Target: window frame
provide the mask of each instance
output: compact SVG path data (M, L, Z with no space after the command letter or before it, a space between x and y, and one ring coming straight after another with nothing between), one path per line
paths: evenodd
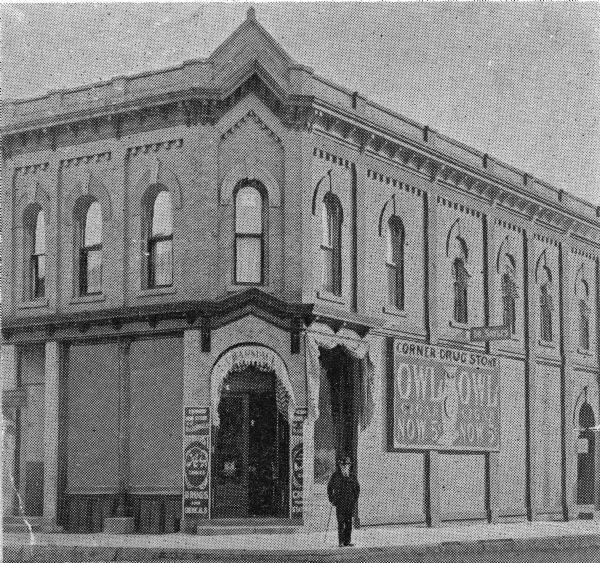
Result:
M586 279L581 279L581 295L579 296L578 305L579 331L578 340L579 348L585 352L589 352L591 344L590 317L591 309L589 305L589 287Z
M321 277L321 286L327 292L337 297L341 297L343 292L342 283L342 231L343 213L341 203L338 197L329 191L323 198L322 209L321 241L320 246L323 258ZM330 285L327 284L326 275L327 269L331 272L330 279ZM325 227L327 230L327 242L330 244L324 244ZM322 223L325 218L325 224Z
M171 192L167 189L162 187L154 193L152 198L148 202L146 208L146 242L145 246L146 258L144 266L145 272L145 281L146 289L155 289L173 287L174 275L173 263L174 259L173 228L173 208ZM169 197L170 213L171 217L170 234L164 235L153 235L155 214L155 207L157 199L164 191ZM169 284L156 284L156 266L157 262L156 257L156 249L160 242L170 242L171 268Z
M388 274L388 289L387 300L389 305L400 311L405 311L405 258L404 254L405 236L405 232L403 223L398 215L392 215L388 221L387 232L388 237L386 251L386 266ZM399 264L395 257L397 250L399 254Z
M34 301L43 300L46 295L46 289L45 285L46 277L46 260L47 256L46 247L46 214L44 209L40 204L36 203L26 209L23 218L24 234L24 263L25 269L23 278L24 280L23 297L25 301ZM43 222L43 227L42 232L44 252L37 252L38 234L38 224L41 215ZM44 276L40 277L39 273L42 268L41 263L43 261Z
M552 302L550 288L550 282L548 281L540 285L540 339L544 342L549 343L553 342L554 333L553 335Z
M99 201L95 199L91 199L87 203L84 208L85 209L78 218L79 243L78 256L78 291L80 297L99 295L103 294L103 254L102 252L103 246L102 242L104 233L104 229L102 211L102 207ZM86 231L89 212L94 203L98 205L101 230L100 242L90 245L86 245L85 235ZM100 252L100 263L99 270L100 274L99 291L89 291L88 266L88 262L92 252Z
M462 256L456 256L453 261L452 266L454 281L453 280L454 297L453 318L455 322L462 324L468 324L468 272L465 263L466 259ZM464 282L459 279L458 270L458 264L464 273Z
M265 285L266 274L265 272L266 268L265 259L266 254L265 249L265 235L267 228L267 224L268 204L267 193L264 187L261 183L255 180L250 181L244 180L237 185L233 195L233 232L234 236L233 247L233 284L237 286L250 286ZM238 204L238 197L241 190L246 187L254 188L260 197L261 233L248 233L238 232L237 224ZM259 239L260 243L260 277L259 281L238 281L238 239Z

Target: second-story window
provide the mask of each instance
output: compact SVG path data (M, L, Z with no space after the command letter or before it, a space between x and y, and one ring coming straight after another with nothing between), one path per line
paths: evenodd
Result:
M81 229L81 244L79 258L79 287L81 295L97 294L102 292L102 217L100 205L98 201L92 201L87 210Z
M589 287L586 281L582 280L580 284L578 305L579 321L579 347L583 350L587 351L590 347L590 317L591 309L588 302L589 296Z
M457 236L457 241L459 249L458 255L454 259L452 266L454 282L453 284L454 290L454 309L453 316L455 321L463 324L468 322L468 281L469 275L466 268L467 252L466 242L461 238Z
M404 228L402 222L398 216L393 215L388 222L387 243L387 255L388 289L388 301L390 305L400 310L404 310Z
M516 308L517 288L515 280L516 271L515 260L511 255L505 255L504 269L501 280L501 285L503 312L503 324L510 328L511 334L515 334L516 330Z
M337 296L341 296L342 292L341 275L341 234L342 212L341 205L338 198L330 192L325 195L322 206L322 235L321 246L323 257L323 262L322 281L323 289Z
M540 324L541 340L548 342L552 342L553 338L552 319L552 314L553 306L551 292L551 284L552 280L549 268L545 267L542 270L542 275L543 277L540 286Z
M151 288L171 286L173 279L173 229L171 195L167 190L161 190L155 197L151 210L148 244L148 287Z
M44 297L45 293L46 250L46 243L45 238L46 232L45 215L43 210L38 210L31 239L30 274L30 294L31 298L35 299Z
M263 284L264 239L263 208L263 198L260 191L254 185L244 185L237 192L235 198L235 283L242 284Z

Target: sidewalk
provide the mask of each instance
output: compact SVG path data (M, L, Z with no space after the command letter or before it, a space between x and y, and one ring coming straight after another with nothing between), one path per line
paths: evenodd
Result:
M425 554L446 552L451 561L488 561L481 553L519 552L533 549L546 552L558 549L568 549L581 554L571 561L600 562L600 521L561 522L504 523L493 525L483 523L435 528L397 526L360 528L352 533L356 548L338 548L336 529L330 529L326 538L324 532L280 534L198 536L181 534L155 535L137 535L13 533L6 533L3 537L5 561L46 561L54 563L61 561L98 561L217 560L227 560L232 557L238 560L255 560L320 561L338 560L343 551L343 559L355 560L367 552L377 552L377 560L388 560L384 555L388 551L407 560L419 554L422 562ZM467 552L471 552L471 559L465 559ZM522 560L517 558L505 558L509 561ZM524 561L533 560L529 555Z

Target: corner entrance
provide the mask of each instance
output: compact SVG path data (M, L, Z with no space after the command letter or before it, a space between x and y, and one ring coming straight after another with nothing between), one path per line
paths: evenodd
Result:
M218 409L220 424L214 429L213 440L212 489L212 515L217 518L274 517L289 517L289 423L281 411L285 412L287 404L278 404L277 382L274 371L264 371L250 366L240 370L231 372L223 382Z

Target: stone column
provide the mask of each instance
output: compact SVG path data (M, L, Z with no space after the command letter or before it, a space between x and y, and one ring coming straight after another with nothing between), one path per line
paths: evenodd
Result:
M438 527L441 523L441 496L440 461L440 453L437 451L430 451L426 453L425 464L425 478L428 480L426 489L427 493L426 497L428 502L426 508L427 524L432 527Z
M43 514L45 525L53 529L57 523L58 467L59 407L60 346L57 341L48 341L45 346L45 377L44 400L44 485Z
M499 517L500 495L500 489L499 452L489 452L486 457L487 472L488 474L488 505L487 509L488 515L488 521L493 524L498 523Z
M11 515L13 510L14 500L14 493L13 479L14 473L14 459L16 443L15 409L10 409L10 413L3 414L2 428L3 432L2 470L3 512L4 515ZM1 362L2 382L3 392L15 390L17 386L17 354L15 345L3 344L1 348Z

